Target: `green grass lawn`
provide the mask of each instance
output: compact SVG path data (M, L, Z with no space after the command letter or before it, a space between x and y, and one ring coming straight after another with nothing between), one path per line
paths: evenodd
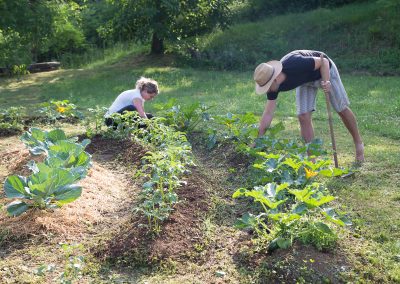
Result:
M373 273L382 273L400 281L399 255L400 251L400 104L399 92L400 84L399 77L380 77L342 74L342 79L350 97L351 107L358 119L360 130L364 140L366 161L354 178L347 180L334 180L329 184L339 197L340 204L353 216L355 225L354 230L370 245L360 252L368 259L367 264L360 264L360 269L375 269ZM109 106L117 95L124 90L134 87L135 80L142 76L152 77L160 83L161 94L154 101L145 103L146 111L155 111L154 104L166 102L173 97L183 106L198 101L216 107L211 110L215 114L255 112L258 116L262 113L266 98L255 94L252 72L231 72L200 70L175 67L167 58L149 57L128 57L116 64L88 69L65 70L27 75L18 79L0 79L0 108L23 105L28 108L32 105L52 99L68 99L82 109L98 106ZM296 118L294 92L281 93L274 123L283 120L286 127L284 134L294 138L299 137L298 123ZM354 158L353 144L349 135L335 114L334 125L340 165L350 165ZM323 94L319 93L318 110L314 113L315 135L329 141L328 125Z

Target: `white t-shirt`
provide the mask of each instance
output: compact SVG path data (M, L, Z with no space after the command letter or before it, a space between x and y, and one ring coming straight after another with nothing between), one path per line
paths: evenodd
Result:
M109 116L113 113L117 112L123 108L133 104L133 100L135 99L139 99L142 101L142 105L144 103L144 99L142 97L139 89L134 89L132 90L128 90L121 93L115 100L110 107L105 115L105 116Z

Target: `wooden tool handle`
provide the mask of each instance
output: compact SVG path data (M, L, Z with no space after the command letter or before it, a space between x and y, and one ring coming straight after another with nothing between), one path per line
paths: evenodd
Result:
M326 98L326 102L328 117L329 126L331 139L333 153L334 159L335 167L338 168L338 161L336 148L336 144L334 135L333 124L332 114L331 112L329 96L329 92L328 92L324 90L325 98ZM321 61L321 65L320 70L322 79L324 82L329 81L329 78L327 78L326 73L322 71L326 65L324 58L324 54L322 52L320 56Z

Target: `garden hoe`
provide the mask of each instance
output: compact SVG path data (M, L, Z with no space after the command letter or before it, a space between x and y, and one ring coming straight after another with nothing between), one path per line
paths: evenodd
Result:
M330 101L329 97L330 93L324 91L326 102L328 116L328 120L330 132L332 147L334 160L335 168L339 168L337 154L336 145L333 127L333 123L332 114L330 106ZM354 171L350 171L350 172L339 177L343 178L346 178L354 175ZM321 54L320 59L321 57L321 69L325 66L324 55L325 54ZM322 80L327 82L329 78L326 78L325 73L324 75L321 71Z
M335 167L338 168L338 160L337 156L336 145L333 128L333 123L329 97L329 92L328 92L324 90L325 98L326 98L326 102L328 117L329 126L331 139ZM321 67L320 67L322 70L326 63L325 62L323 59L324 59L324 54L321 54L320 59L321 57ZM329 81L329 78L326 78L326 75L321 72L322 80L326 82L327 81Z

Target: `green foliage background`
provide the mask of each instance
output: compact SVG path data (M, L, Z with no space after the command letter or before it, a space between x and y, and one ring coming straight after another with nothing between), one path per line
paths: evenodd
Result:
M204 66L208 68L252 70L258 63L271 59L278 59L288 52L295 49L307 49L322 50L335 60L342 70L372 73L382 75L400 74L400 19L400 2L395 0L298 0L292 1L230 0L194 1L136 0L116 1L110 0L90 1L0 0L0 67L5 67L11 70L13 66L28 65L33 62L60 60L64 67L81 66L96 58L104 57L105 51L116 46L131 45L138 42L148 44L147 50L156 53L169 52L180 56L186 64L197 67Z
M400 21L398 17L400 13L400 2L388 0L390 1L370 1L365 3L346 5L342 7L333 9L323 8L303 13L296 13L273 17L268 17L256 22L249 22L233 25L227 32L217 31L202 38L196 42L196 61L191 54L182 52L189 60L191 64L202 64L220 69L232 69L251 70L259 63L273 59L278 60L291 50L300 49L322 50L335 60L340 69L348 71L368 72L383 75L398 74L400 70L400 33L396 32L400 27Z

